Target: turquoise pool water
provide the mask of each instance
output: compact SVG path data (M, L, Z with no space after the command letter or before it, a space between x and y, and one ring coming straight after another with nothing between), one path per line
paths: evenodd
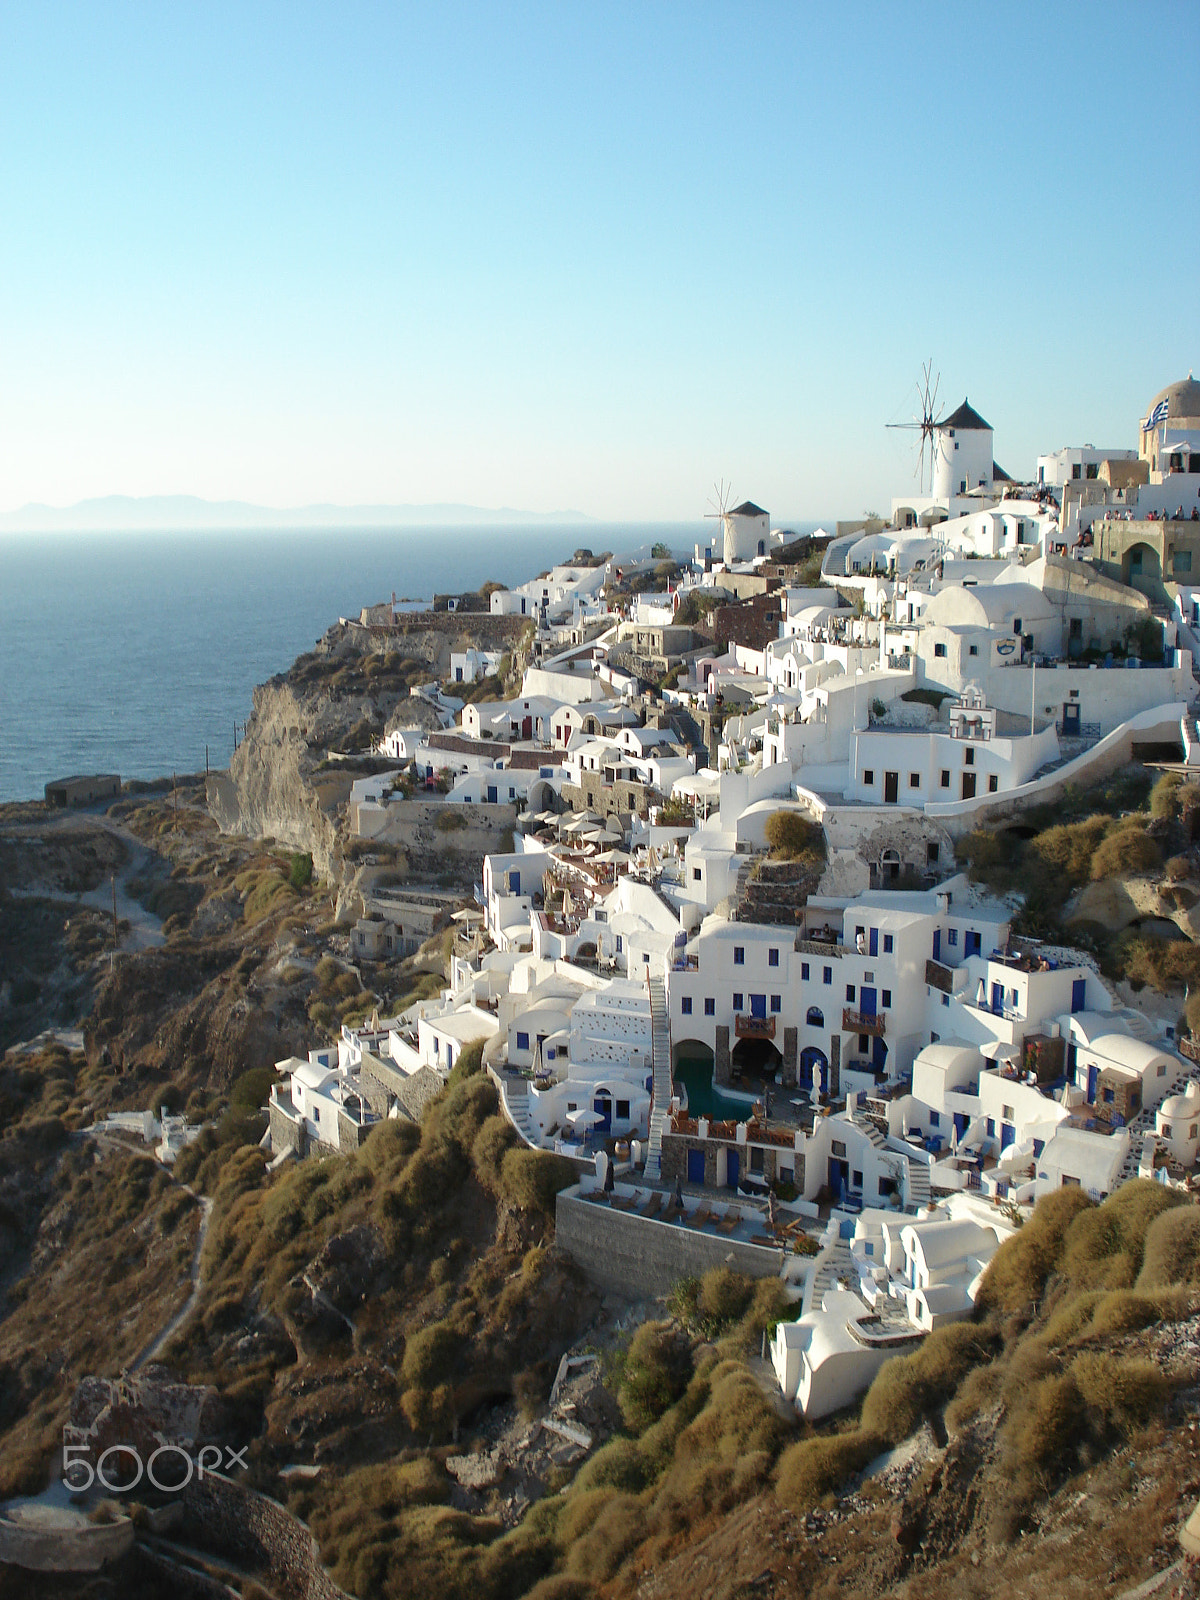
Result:
M686 1087L689 1115L719 1119L732 1118L743 1120L749 1112L753 1097L726 1093L712 1084L712 1062L705 1060L681 1058L673 1071L676 1084L682 1083Z

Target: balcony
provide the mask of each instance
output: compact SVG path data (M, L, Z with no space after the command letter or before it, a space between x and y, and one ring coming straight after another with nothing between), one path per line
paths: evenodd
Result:
M863 1013L847 1007L842 1011L842 1029L852 1033L877 1037L883 1037L886 1031L884 1015Z
M947 995L953 994L953 970L947 966L933 959L927 959L925 970L925 983Z
M735 1015L734 1031L737 1038L774 1041L776 1028L776 1020L774 1016L758 1017L740 1013Z

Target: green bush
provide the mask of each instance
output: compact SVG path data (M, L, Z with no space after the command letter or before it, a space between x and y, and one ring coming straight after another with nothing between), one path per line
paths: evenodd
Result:
M1018 1467L1038 1474L1044 1480L1052 1479L1073 1465L1076 1447L1084 1432L1084 1409L1078 1388L1069 1374L1050 1374L1037 1381L1022 1394L1020 1406L1010 1412L1005 1428L1005 1440Z
M848 1432L806 1439L786 1450L779 1460L775 1492L782 1503L797 1513L809 1510L848 1481L886 1448L886 1440L864 1428Z
M1140 1271L1146 1233L1154 1219L1164 1211L1188 1202L1183 1195L1149 1179L1134 1179L1125 1183L1098 1207L1079 1214L1072 1222L1064 1241L1060 1268L1076 1288L1125 1288L1133 1285Z
M555 1196L563 1189L575 1183L578 1175L572 1163L564 1157L521 1147L509 1150L503 1157L500 1176L500 1196L517 1210L541 1212L551 1219L555 1215Z
M647 1476L645 1463L639 1451L637 1443L629 1439L617 1437L604 1446L580 1469L573 1486L575 1492L595 1488L611 1488L630 1493L639 1493L645 1485Z
M293 853L290 861L289 880L290 886L297 891L302 891L310 886L313 876L313 859L311 853Z
M631 1342L626 1356L619 1394L619 1403L627 1426L639 1433L656 1421L685 1391L692 1374L692 1357L689 1343L678 1329L669 1324L648 1322L638 1329Z
M498 1114L489 1118L481 1127L472 1147L471 1158L473 1170L479 1182L493 1194L499 1194L501 1186L501 1170L505 1155L516 1146L519 1138L505 1116Z
M1177 1315L1182 1305L1170 1292L1156 1294L1131 1290L1118 1290L1104 1296L1095 1309L1090 1330L1093 1335L1117 1335L1134 1332Z

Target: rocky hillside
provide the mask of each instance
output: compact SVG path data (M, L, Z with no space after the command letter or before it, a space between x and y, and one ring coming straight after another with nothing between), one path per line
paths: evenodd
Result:
M270 837L311 854L320 874L336 876L341 860L338 825L354 773L329 755L367 751L392 723L431 729L439 724L429 703L410 694L411 687L448 675L451 652L478 646L510 649L519 644L527 625L519 618L494 618L484 613L413 613L389 628L340 623L328 631L314 651L298 658L290 670L256 689L244 739L232 757L228 775L215 775L208 783L209 806L221 829L255 838Z

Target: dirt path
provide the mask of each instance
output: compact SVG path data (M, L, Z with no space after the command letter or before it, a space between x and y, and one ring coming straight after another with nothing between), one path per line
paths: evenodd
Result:
M193 1312L199 1299L201 1287L200 1274L201 1259L211 1217L212 1201L208 1198L198 1194L187 1185L178 1185L198 1202L201 1209L200 1227L190 1269L191 1294L183 1306L135 1358L128 1368L129 1372L135 1372L154 1359Z

